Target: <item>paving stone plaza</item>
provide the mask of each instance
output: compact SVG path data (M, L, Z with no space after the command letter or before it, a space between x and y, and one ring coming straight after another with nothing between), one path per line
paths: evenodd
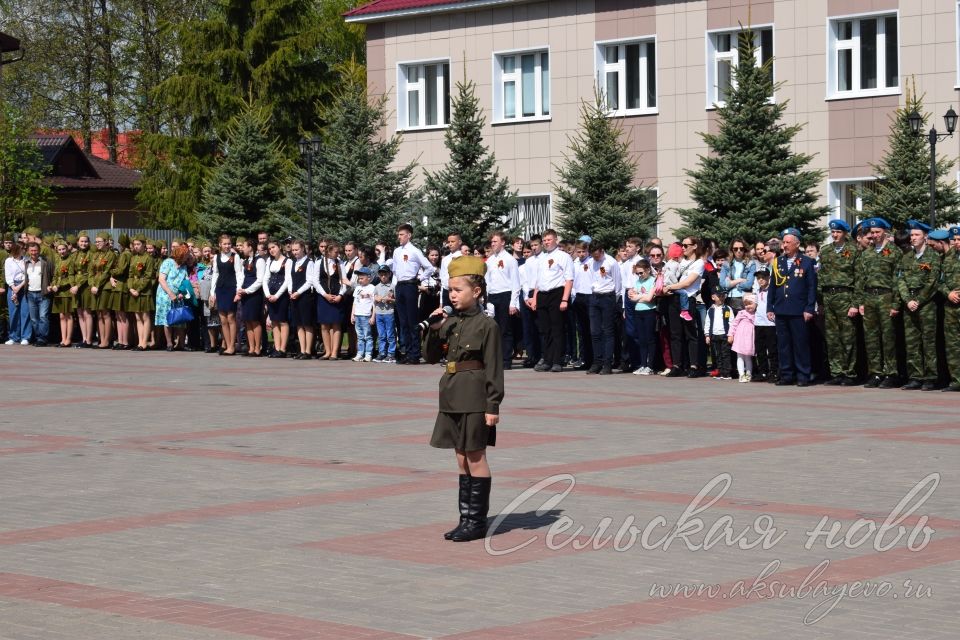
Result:
M686 639L957 638L960 585L960 406L952 394L818 387L800 388L713 380L508 370L497 447L489 452L493 470L492 531L486 540L457 544L441 538L457 519L457 477L452 452L429 448L440 367L232 358L183 353L124 353L0 346L0 506L0 638L17 640L403 638Z

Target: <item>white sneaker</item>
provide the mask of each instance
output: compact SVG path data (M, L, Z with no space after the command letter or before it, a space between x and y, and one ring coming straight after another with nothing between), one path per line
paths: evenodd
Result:
M372 356L368 355L362 360L365 362L372 362Z
M639 368L638 368L632 372L635 375L647 375L644 371L645 367L641 367Z
M29 340L24 339L20 341L20 345L25 346L29 345Z
M666 377L667 376L671 373L671 369L670 368L666 368L658 374L658 375Z
M743 377L746 379L744 381L749 383L750 382L752 381L752 374L750 373L745 373Z
M13 339L9 339L3 344L8 345L12 345L16 344Z
M353 358L352 359L353 362L360 362L363 360L363 356L362 356L359 354Z
M746 374L741 374L738 381L741 383L743 383L747 381L746 378Z

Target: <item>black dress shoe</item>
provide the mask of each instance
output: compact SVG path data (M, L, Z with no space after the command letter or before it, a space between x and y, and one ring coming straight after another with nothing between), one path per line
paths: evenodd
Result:
M811 386L809 381L802 380L796 382L796 386L799 387L807 387Z
M960 385L952 383L940 390L943 392L960 392Z
M793 380L778 379L775 383L776 386L792 386L795 384Z
M174 351L174 347L172 346L167 346L166 349L167 352L172 352Z
M604 367L600 370L599 374L602 375L612 375L613 371L611 367Z
M854 378L850 377L843 377L841 383L840 381L840 386L849 387L856 386L857 382Z
M901 387L901 389L906 390L919 390L923 388L923 384L920 380L912 379L906 384Z
M937 389L937 384L933 381L927 381L923 383L921 390L926 391L933 391Z
M144 347L138 346L134 349L137 351L142 352L147 350Z
M879 388L886 389L891 389L899 387L900 385L899 379L895 376L888 376L879 384Z
M674 366L666 376L670 378L684 376L683 371L680 367Z
M691 367L687 374L687 378L693 379L701 377L702 375L700 371L697 367Z
M601 366L597 364L593 364L586 372L588 374L599 374L601 370Z
M863 384L864 388L878 388L884 380L879 376L874 376L869 379L867 383Z
M841 376L837 376L832 378L824 383L825 386L838 386L842 385L845 378Z

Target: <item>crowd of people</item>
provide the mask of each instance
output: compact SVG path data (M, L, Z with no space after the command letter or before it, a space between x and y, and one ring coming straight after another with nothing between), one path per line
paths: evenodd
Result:
M454 230L442 247L417 247L410 224L398 227L395 246L323 239L316 243L290 238L220 236L215 243L177 239L169 244L142 236L113 238L106 232L65 237L43 236L38 228L3 235L5 344L131 350L163 349L259 357L421 364L422 321L449 304L449 263L461 255L479 255L487 264L483 305L500 329L504 369L521 366L552 373L573 369L599 375L626 372L806 386L815 382L846 386L960 391L960 226L937 231L916 220L896 232L883 218L869 218L853 228L841 220L830 221L830 244L807 243L796 228L753 245L737 238L723 248L710 239L687 236L674 243L627 237L615 251L585 236L565 240L549 229L526 240L498 232L473 251Z

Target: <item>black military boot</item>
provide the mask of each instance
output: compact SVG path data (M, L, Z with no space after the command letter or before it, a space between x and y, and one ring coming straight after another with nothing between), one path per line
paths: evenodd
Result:
M488 477L470 477L470 500L466 524L457 532L452 535L450 539L456 542L471 541L481 539L486 535L487 525L487 516L489 509L489 499L492 479Z
M463 528L467 520L467 516L470 505L470 482L471 476L462 473L459 477L459 506L460 518L457 527L445 533L443 538L450 540L458 532Z
M920 390L923 386L923 382L919 380L915 379L911 379L907 384L901 387L901 389L906 390Z
M887 389L891 389L896 388L900 386L900 381L898 377L893 375L885 377L881 383L880 382L879 388Z

